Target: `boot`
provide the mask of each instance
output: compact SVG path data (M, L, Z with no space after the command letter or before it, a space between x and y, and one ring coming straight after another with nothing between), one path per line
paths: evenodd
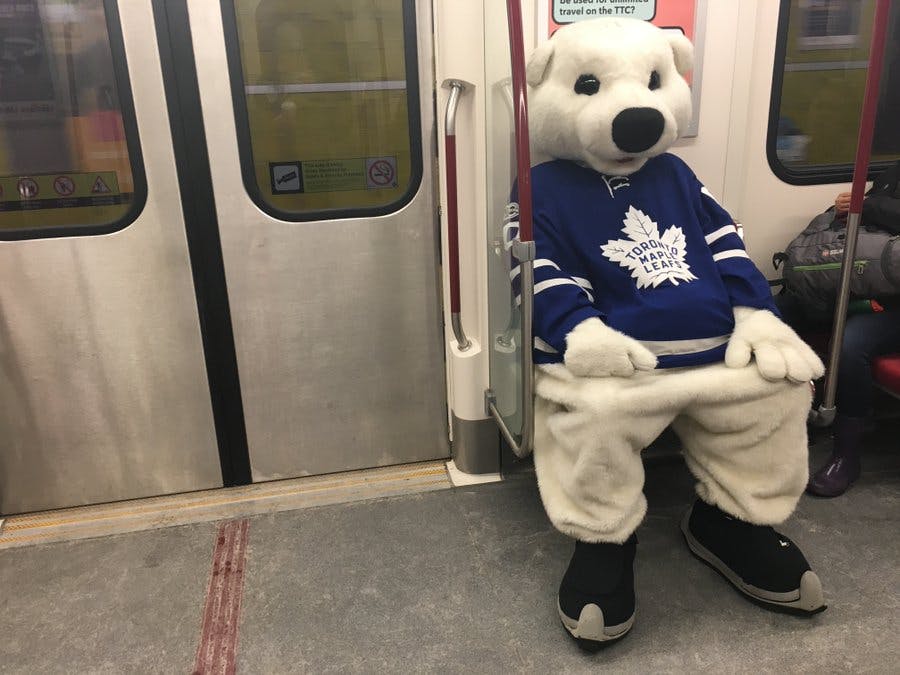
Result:
M567 631L583 649L593 651L623 637L633 626L635 608L633 568L637 539L633 534L624 544L576 542L575 551L560 586L558 598L558 609L561 620Z
M807 488L808 493L817 496L830 498L842 495L860 475L860 442L863 435L865 422L864 418L856 418L838 415L835 421L833 452L827 463L810 478Z
M776 611L806 615L818 613L826 608L820 581L801 551L789 538L768 526L756 525L740 520L709 504L698 499L683 519L681 528L691 552L718 572L741 592L757 604Z

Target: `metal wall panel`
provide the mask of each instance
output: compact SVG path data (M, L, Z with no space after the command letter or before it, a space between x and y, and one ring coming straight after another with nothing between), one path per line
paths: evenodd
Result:
M261 212L248 197L242 181L219 3L191 0L189 5L230 300L254 481L430 459L448 456L447 409L438 285L436 215L433 185L434 141L430 5L418 1L418 54L424 173L418 193L402 210L387 216L295 223L279 221Z
M148 185L147 203L138 220L122 231L108 235L0 243L0 513L12 513L214 487L222 484L198 319L173 157L150 1L120 3L122 26Z

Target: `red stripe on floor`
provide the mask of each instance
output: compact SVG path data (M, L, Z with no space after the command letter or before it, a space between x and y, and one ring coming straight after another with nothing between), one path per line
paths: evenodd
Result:
M193 674L233 674L235 670L239 628L249 524L247 519L226 522L219 525L213 555L213 562L204 607L201 633L193 670Z

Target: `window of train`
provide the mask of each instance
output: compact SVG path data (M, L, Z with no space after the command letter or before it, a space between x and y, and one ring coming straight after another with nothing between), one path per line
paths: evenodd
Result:
M0 240L111 232L128 225L139 212L146 194L122 43L115 3L102 0L0 0Z
M800 185L849 181L851 176L867 70L875 0L782 0L774 71L767 144L768 161L775 174L788 183ZM891 161L900 158L900 60L900 3L892 3L872 153L872 174L876 174Z
M410 0L332 0L325 2L286 0L222 0L244 182L250 196L262 210L278 218L293 221L382 214L395 211L411 200L420 182L422 169L417 74L414 2Z

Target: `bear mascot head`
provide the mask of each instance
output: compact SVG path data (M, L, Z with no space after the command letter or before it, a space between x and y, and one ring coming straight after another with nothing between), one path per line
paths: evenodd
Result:
M527 64L527 81L531 88L529 99L530 128L536 157L567 159L581 162L604 174L627 175L640 169L648 158L664 153L685 130L692 116L691 92L683 76L693 65L693 45L678 31L663 31L648 23L633 19L597 19L567 26L535 50Z
M576 540L574 555L559 587L558 606L561 623L581 645L591 649L624 636L635 621L633 574L637 530L646 512L641 451L669 426L679 437L687 465L697 480L697 498L681 522L688 548L756 602L776 610L811 614L825 608L820 582L796 544L772 528L791 515L806 484L808 472L806 417L811 401L809 379L823 375L822 362L779 317L768 282L751 261L732 218L685 163L667 150L684 132L691 117L691 94L683 76L692 66L692 46L684 36L635 19L597 19L566 26L535 50L527 65L531 136L536 164L531 170L535 253L533 264L533 356L535 365L535 470L545 511L556 528ZM519 290L524 275L512 270L513 287Z

